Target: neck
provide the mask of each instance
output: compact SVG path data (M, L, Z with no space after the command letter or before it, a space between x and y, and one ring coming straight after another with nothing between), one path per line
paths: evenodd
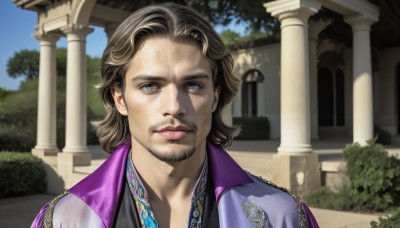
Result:
M184 200L184 199L189 200L191 199L193 189L200 174L204 163L206 151L205 141L202 146L198 147L195 153L188 159L178 162L171 163L162 161L155 157L145 148L132 144L132 160L143 184L144 184L148 195L149 201L157 201L167 203L171 203Z

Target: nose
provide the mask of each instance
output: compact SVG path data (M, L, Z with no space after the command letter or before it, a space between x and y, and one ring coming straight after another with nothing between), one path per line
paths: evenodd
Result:
M170 85L172 86L170 86L164 90L163 97L161 105L163 108L163 115L165 116L169 116L176 117L183 116L186 112L185 102L185 98L184 94L182 94L176 86L175 86Z

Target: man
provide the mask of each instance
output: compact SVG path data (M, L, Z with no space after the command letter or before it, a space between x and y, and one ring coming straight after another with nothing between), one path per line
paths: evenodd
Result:
M103 149L112 155L92 174L45 206L34 221L32 227L205 227L317 227L315 220L306 206L297 198L267 182L243 171L222 148L229 145L237 129L224 125L220 112L230 102L237 91L240 82L232 73L233 61L221 39L208 23L192 10L175 4L164 4L142 8L126 19L117 29L111 38L103 55L101 68L103 81L100 91L108 113L104 120L94 123Z

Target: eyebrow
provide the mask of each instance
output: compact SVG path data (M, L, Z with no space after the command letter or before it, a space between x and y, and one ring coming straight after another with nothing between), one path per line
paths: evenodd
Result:
M139 76L135 76L132 80L133 82L136 81L167 81L165 77L149 75L137 75ZM187 75L183 77L183 81L189 81L199 79L209 79L210 77L210 76L204 73L197 73L199 74L195 74Z

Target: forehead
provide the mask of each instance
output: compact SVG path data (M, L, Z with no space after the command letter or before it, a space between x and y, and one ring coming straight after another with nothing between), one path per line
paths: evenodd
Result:
M194 73L191 71L203 71L200 73L205 73L211 76L211 60L203 54L199 44L192 40L178 40L165 37L147 38L141 45L139 49L129 64L127 71L127 76L133 76L143 74L158 74L158 76L171 75L177 76L183 74ZM198 74L199 72L193 72Z

